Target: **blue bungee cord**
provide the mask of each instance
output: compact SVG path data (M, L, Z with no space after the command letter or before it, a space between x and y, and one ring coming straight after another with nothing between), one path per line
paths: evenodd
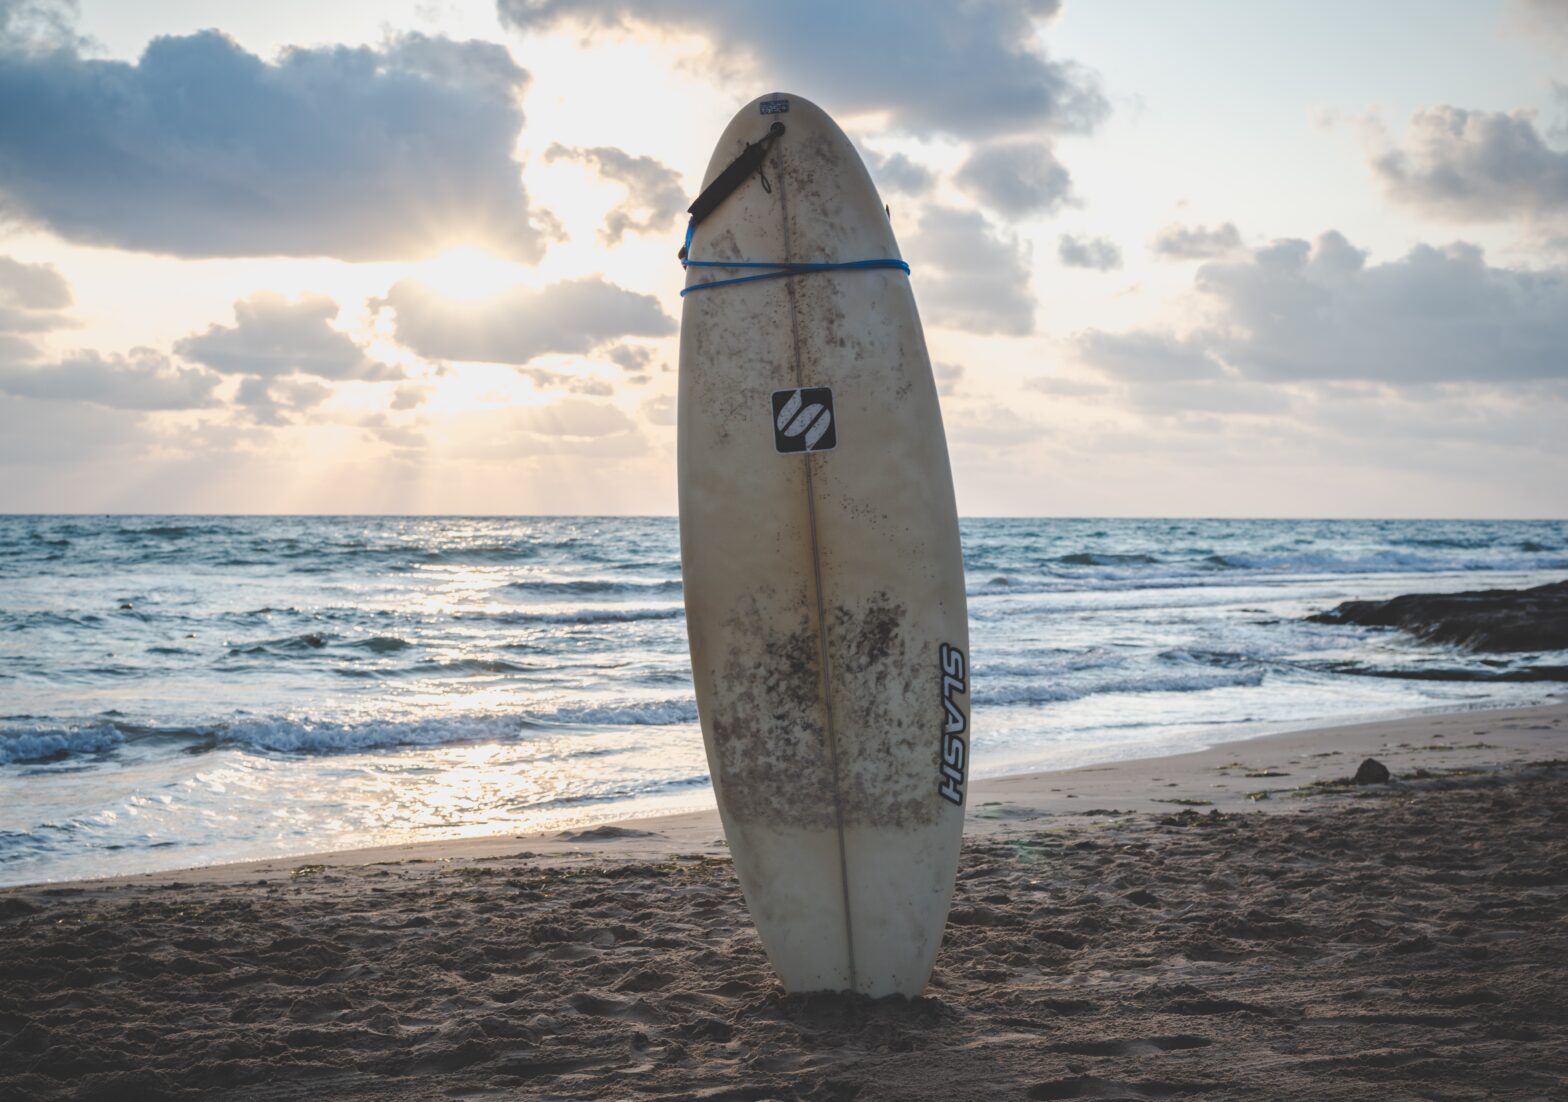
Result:
M719 279L692 285L681 290L681 298L694 291L816 272L851 270L891 269L910 274L910 265L899 259L891 258L836 262L746 261L713 261L692 259L690 255L696 225L706 217L755 172L765 190L771 192L772 188L760 169L771 144L785 133L783 121L775 120L757 142L748 142L739 156L716 177L688 209L690 216L684 243L678 254L683 268L758 269L758 274Z
M904 261L894 258L870 259L842 262L738 261L709 261L692 259L690 253L695 227L694 219L688 226L684 246L680 253L682 268L765 269L758 274L739 276L698 283L682 289L680 295L684 298L689 292L769 279L816 272L854 270L891 269L910 274L910 266Z

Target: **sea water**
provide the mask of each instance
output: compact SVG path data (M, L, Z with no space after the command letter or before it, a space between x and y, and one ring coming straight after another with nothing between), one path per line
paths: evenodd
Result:
M688 663L675 520L668 518L531 518L0 516L0 884L94 876L401 841L558 828L636 814L712 806ZM1540 584L1568 573L1568 522L973 519L962 525L970 605L975 776L984 776L1179 751L1266 731L1425 709L1538 702L1562 685L1521 679L1568 656L1484 656L1419 644L1398 633L1306 623L1302 617L1350 598Z

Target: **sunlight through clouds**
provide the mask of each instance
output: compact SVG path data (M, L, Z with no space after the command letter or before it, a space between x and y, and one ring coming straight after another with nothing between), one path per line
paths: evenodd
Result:
M1492 43L1463 73L1411 60L1374 65L1376 36L1392 17L1374 12L1344 80L1296 67L1264 79L1256 45L1270 34L1325 49L1331 25L1300 0L1226 20L1144 11L1145 37L1124 35L1116 6L989 0L972 5L807 3L768 11L679 0L509 0L477 6L404 2L238 7L0 2L0 424L48 424L78 447L36 445L58 458L11 483L12 507L94 493L193 493L186 507L355 508L373 499L436 509L671 511L682 221L718 134L738 104L764 88L795 90L828 108L856 141L887 202L943 383L963 508L1005 512L1095 511L1093 482L1066 477L1074 461L1137 442L1160 461L1104 463L1126 508L1158 511L1193 463L1197 418L1218 418L1203 463L1235 465L1237 484L1261 478L1243 420L1295 453L1332 451L1333 419L1446 410L1444 386L1478 388L1498 451L1457 490L1412 451L1398 477L1484 508L1526 513L1552 504L1533 487L1510 503L1489 490L1538 438L1508 387L1527 377L1537 409L1564 413L1568 383L1549 357L1521 353L1521 317L1550 314L1568 270L1558 170L1567 154L1549 41L1524 42L1518 27L1539 5L1514 4L1515 20L1469 15L1423 33ZM1306 241L1331 226L1368 256L1357 273L1293 275L1270 241ZM540 431L540 425L587 424L587 411L632 427L596 435ZM1230 67L1266 91L1238 110L1220 74ZM157 455L162 483L110 468ZM1459 339L1416 338L1412 317L1462 331ZM1443 295L1482 297L1472 330ZM1355 368L1381 389L1350 395L1339 375ZM1322 485L1315 508L1334 511L1335 487ZM1485 345L1488 324L1512 335ZM105 406L127 419L108 431Z

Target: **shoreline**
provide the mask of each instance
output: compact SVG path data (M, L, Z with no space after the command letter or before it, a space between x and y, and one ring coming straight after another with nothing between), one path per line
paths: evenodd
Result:
M1364 1098L1535 1099L1563 1095L1568 1018L1568 701L1540 707L1464 712L1264 736L1180 755L999 779L976 789L946 934L927 990L917 999L784 993L764 955L710 812L551 836L434 842L0 892L0 1095L52 1102L82 1099L419 1099L474 1096L814 1102L937 1102L963 1098ZM1393 783L1341 784L1368 755L1394 770Z
M1423 712L1394 718L1298 729L1224 741L1200 750L974 780L965 812L965 842L1049 827L1070 827L1142 813L1186 810L1279 813L1301 807L1302 789L1350 776L1364 757L1376 757L1398 778L1416 771L1497 768L1568 755L1568 699L1540 705ZM717 809L604 821L584 828L392 843L116 876L43 881L0 887L0 899L22 892L66 893L153 883L227 884L297 873L301 869L353 867L383 864L472 862L516 856L561 867L606 861L655 861L675 858L728 856Z

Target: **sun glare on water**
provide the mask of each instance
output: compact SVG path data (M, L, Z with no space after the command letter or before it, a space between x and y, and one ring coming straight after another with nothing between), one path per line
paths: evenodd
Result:
M521 282L526 270L516 264L496 257L477 247L461 246L447 251L415 266L415 277L446 296L464 300L480 300L496 295Z

